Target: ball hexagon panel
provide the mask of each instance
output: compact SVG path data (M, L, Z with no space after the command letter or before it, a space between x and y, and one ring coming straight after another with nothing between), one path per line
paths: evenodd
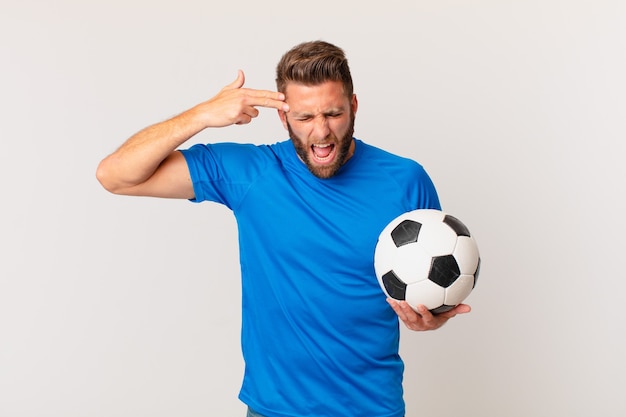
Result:
M418 239L418 243L422 245L427 253L431 256L440 256L452 254L456 245L457 236L454 230L442 222L432 222L428 223L423 223L420 232Z
M458 237L456 246L453 253L454 256L457 261L461 274L476 274L480 257L479 254L478 248L474 239L465 236Z
M431 310L440 306L444 303L445 294L445 290L432 281L427 280L423 280L407 286L405 299L410 305L414 307L419 304L422 304Z
M413 220L417 221L421 223L435 223L442 222L446 214L439 210L431 209L421 209L405 213L399 217L405 218L409 218Z
M476 271L474 274L474 287L476 286L477 280L480 272L481 260L479 257L478 262L478 263Z
M392 269L396 275L402 279L405 283L409 284L427 278L431 267L431 256L425 251L423 246L417 243L413 243L395 249L392 255Z
M393 243L389 235L383 235L380 239L376 247L374 258L374 265L379 279L381 275L393 270L394 263L396 259L395 252L397 248Z
M460 275L453 284L446 288L445 293L444 300L444 304L454 306L462 302L469 295L472 290L474 286L474 277L471 275Z

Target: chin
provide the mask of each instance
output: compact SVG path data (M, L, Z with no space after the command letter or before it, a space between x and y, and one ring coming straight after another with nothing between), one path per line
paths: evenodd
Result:
M345 162L345 158L341 158L340 159L341 155L336 155L335 159L331 162L327 164L316 164L312 162L310 158L305 159L305 163L310 172L317 177L322 179L326 179L334 176Z

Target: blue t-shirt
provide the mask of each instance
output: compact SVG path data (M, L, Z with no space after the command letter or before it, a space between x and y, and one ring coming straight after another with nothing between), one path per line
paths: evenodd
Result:
M353 155L335 176L325 180L315 177L299 159L291 141L262 146L227 143L195 146L183 151L189 168L197 201L212 201L227 205L234 213L238 225L242 287L242 348L245 364L245 374L239 398L254 410L269 417L319 416L336 417L346 416L399 417L404 415L402 380L404 366L398 354L399 328L397 316L387 304L374 272L373 259L378 235L388 222L402 213L418 208L441 208L433 183L421 165L411 160L399 157L355 139L356 147Z

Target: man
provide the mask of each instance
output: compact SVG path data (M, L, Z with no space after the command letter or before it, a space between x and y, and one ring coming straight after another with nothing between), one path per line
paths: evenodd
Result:
M214 97L164 122L155 124L136 134L98 165L97 178L107 190L117 194L181 198L196 201L214 201L228 206L237 218L242 278L242 347L245 363L245 375L239 398L249 406L249 415L272 417L299 416L333 416L403 417L404 411L402 392L403 363L398 354L399 335L398 316L411 330L434 330L456 314L470 312L465 304L435 317L423 306L416 306L417 312L404 302L384 299L373 269L373 255L378 235L388 222L403 212L419 208L441 208L432 180L418 163L383 151L352 137L358 105L347 60L341 48L322 41L299 44L284 55L277 66L277 92L245 89L243 71ZM248 123L259 114L258 107L275 108L291 140L263 146L227 143L193 146L182 151L177 148L203 129Z

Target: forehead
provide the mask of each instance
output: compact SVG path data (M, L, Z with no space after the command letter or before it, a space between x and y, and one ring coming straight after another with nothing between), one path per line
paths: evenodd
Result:
M308 85L292 82L288 83L285 89L285 93L286 101L289 105L291 110L295 112L313 112L331 109L340 109L349 107L350 100L345 94L343 84L339 81L328 81L323 83L315 85Z

